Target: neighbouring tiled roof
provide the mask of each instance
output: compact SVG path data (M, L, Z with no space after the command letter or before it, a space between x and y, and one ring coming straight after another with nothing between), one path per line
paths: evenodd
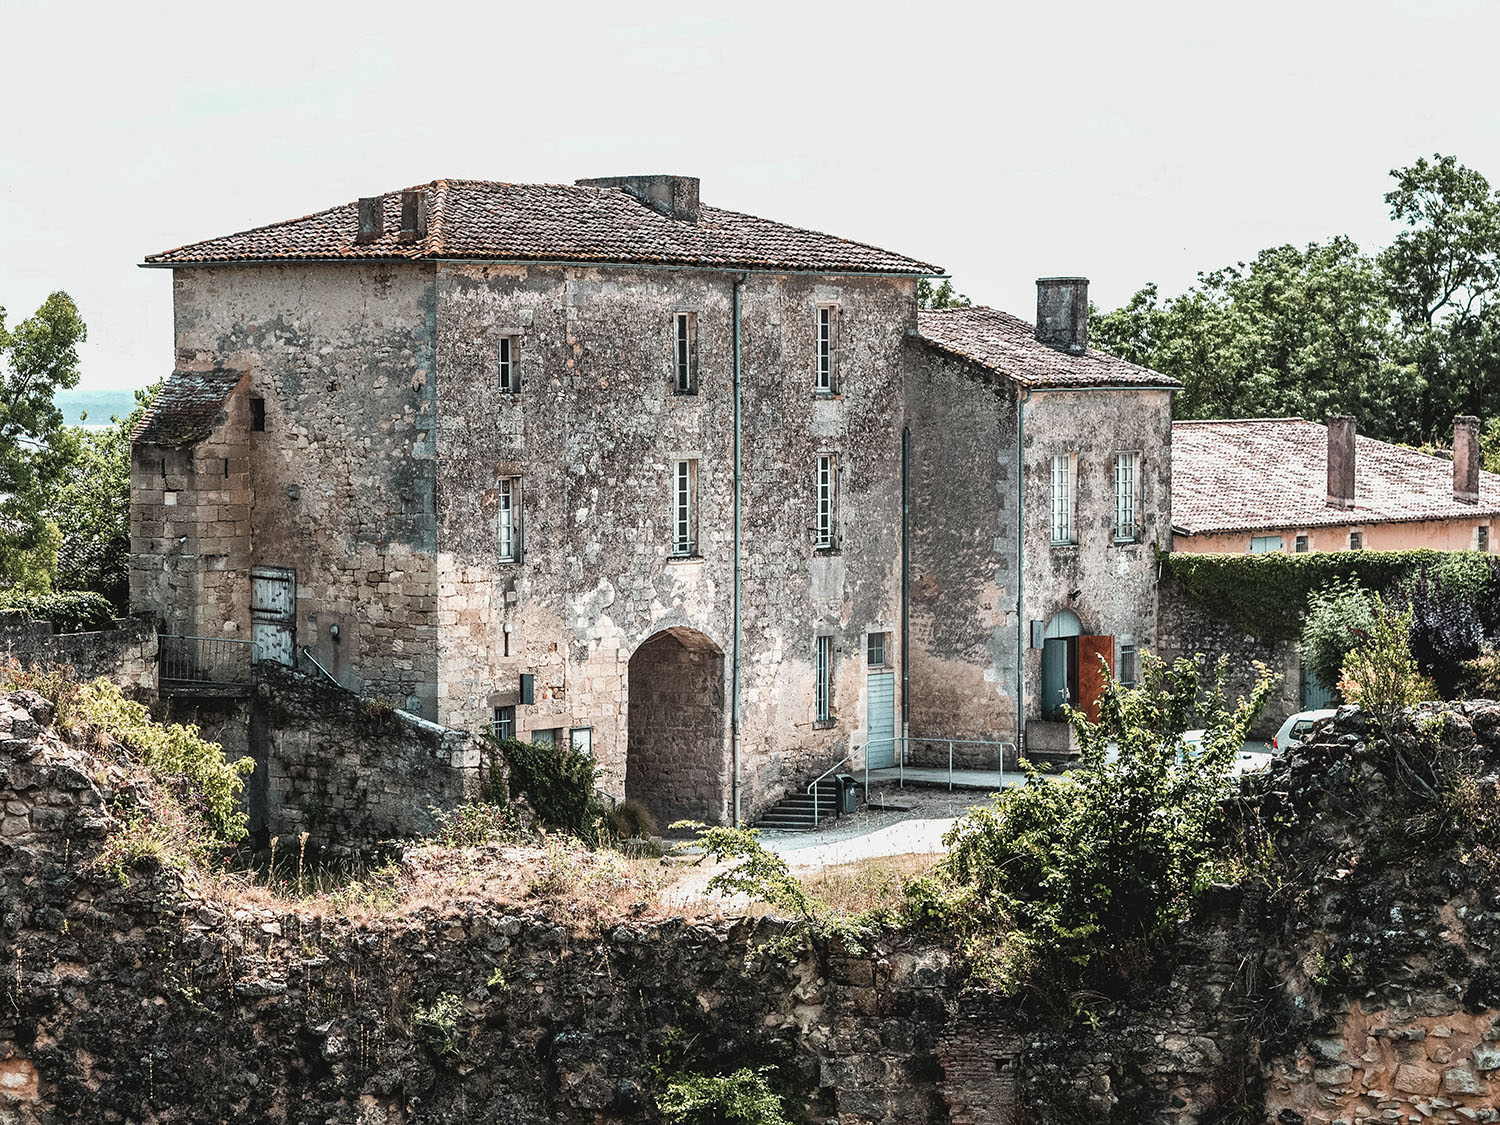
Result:
M1176 380L1093 349L1075 354L1057 349L1036 340L1034 325L998 310L978 306L919 312L918 326L921 336L934 347L997 372L1026 387L1146 386L1175 388L1182 385Z
M1187 534L1445 519L1469 519L1500 514L1500 475L1481 473L1479 504L1462 504L1453 498L1453 462L1363 436L1356 437L1355 508L1349 511L1327 505L1327 427L1298 418L1179 422L1173 424L1172 461L1172 522Z
M217 369L209 371L175 371L159 390L131 436L133 443L176 446L192 444L208 436L219 418L223 403L245 373L238 371Z
M357 243L358 203L351 202L310 215L148 256L147 265L183 265L282 260L402 259L423 260L468 259L663 264L725 268L749 268L919 275L941 274L937 267L872 246L704 205L696 222L666 217L620 188L561 185L533 185L450 179L419 186L427 198L429 222L425 238L402 241L400 192L383 196L384 235L368 243Z

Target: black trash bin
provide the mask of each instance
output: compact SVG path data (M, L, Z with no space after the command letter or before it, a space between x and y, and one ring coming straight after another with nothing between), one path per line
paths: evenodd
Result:
M843 774L835 775L835 781L838 787L839 805L839 812L843 814L852 813L857 810L857 782L853 776Z

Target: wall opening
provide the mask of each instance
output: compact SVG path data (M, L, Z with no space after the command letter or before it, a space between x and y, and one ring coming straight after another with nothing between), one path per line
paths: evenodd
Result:
M675 628L653 635L636 650L628 665L628 731L625 796L646 806L664 829L672 820L688 818L717 823L724 821L729 802L728 752L725 713L724 653L711 639L692 629Z

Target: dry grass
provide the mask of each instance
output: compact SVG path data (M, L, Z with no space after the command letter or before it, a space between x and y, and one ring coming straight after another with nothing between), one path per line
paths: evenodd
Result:
M827 866L814 874L803 875L802 880L809 893L841 913L856 914L875 908L893 906L899 903L906 883L930 872L942 857L934 854L902 854Z

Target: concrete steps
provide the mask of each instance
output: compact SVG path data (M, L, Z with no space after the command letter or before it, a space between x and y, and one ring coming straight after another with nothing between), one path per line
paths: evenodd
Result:
M814 814L814 796L804 790L795 791L764 813L756 825L759 829L781 831L811 831L819 824L838 815L838 786L831 778L818 784L816 818Z

